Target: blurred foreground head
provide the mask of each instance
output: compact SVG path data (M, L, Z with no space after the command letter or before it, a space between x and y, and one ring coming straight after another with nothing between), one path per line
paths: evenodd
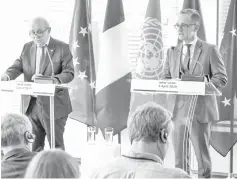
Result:
M79 167L79 165L75 159L64 151L59 149L54 149L52 150L42 151L37 154L32 160L27 169L25 176L25 178L79 178L80 174Z

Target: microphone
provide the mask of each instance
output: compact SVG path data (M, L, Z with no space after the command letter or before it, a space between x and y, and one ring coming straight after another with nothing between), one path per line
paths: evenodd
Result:
M200 81L204 81L204 77L207 75L204 74L204 70L203 66L199 61L195 60L193 61L195 62L200 66L200 70L201 72L199 76L197 76L190 74L184 74L184 73L181 69L180 71L182 74L181 78L183 81L187 81L191 80L192 81L197 81L195 80ZM177 51L181 53L183 55L187 55L185 54L179 50L175 49L177 48L173 46L172 45L170 49L173 51ZM191 59L192 61L194 60L192 59ZM200 77L201 75L202 79Z
M46 43L45 45L42 46L45 47L45 50L49 58L50 66L51 64L52 73L50 77L41 75L35 75L34 78L34 82L37 83L50 84L54 84L54 69L52 59L49 53L49 51Z
M51 56L50 56L47 44L45 44L45 47L47 54L48 55L51 66L52 72L51 77L54 78L54 68Z

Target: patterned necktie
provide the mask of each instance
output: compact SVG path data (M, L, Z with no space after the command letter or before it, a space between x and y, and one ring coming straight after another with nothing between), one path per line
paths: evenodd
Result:
M191 44L185 44L185 45L187 48L187 52L185 56L183 65L184 67L184 71L188 71L190 67L190 54L191 56L190 51Z

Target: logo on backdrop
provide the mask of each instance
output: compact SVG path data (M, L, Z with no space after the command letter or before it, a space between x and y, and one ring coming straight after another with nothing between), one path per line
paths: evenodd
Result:
M162 74L164 59L164 49L162 41L162 29L161 22L159 21L155 18L147 17L145 20L143 27L141 38L141 44L139 48L139 50L136 67L134 72L133 73L133 77L139 79L160 79L161 74Z

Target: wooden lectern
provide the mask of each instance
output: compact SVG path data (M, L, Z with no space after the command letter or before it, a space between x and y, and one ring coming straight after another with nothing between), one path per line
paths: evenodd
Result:
M1 92L10 92L17 93L21 95L21 111L23 114L23 103L22 96L25 95L32 95L37 96L35 95L45 96L49 96L50 100L50 127L51 139L50 137L51 145L51 149L54 149L55 147L55 129L54 110L54 102L55 88L69 88L67 85L63 84L44 84L29 82L12 81L8 81L4 82L2 80L0 84Z

